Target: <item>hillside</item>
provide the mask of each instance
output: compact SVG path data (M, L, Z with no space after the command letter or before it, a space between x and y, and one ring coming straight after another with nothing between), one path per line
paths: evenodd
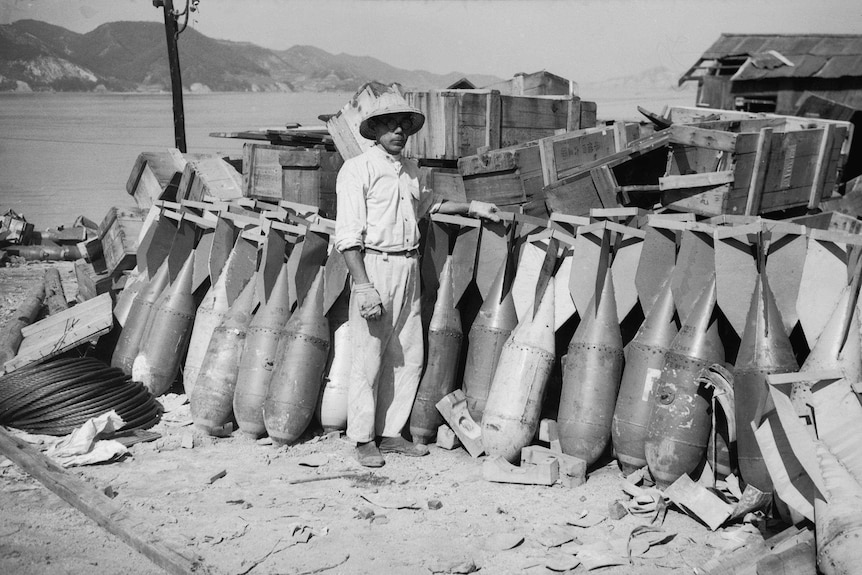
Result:
M83 35L60 27L33 20L21 20L8 25L0 25L0 91L83 91L98 90L121 91L169 91L170 81L163 26L154 22L115 22L104 24ZM373 58L342 54L334 55L312 46L295 46L287 50L275 51L249 43L212 39L189 27L180 37L179 50L184 89L194 91L353 91L367 81L398 82L408 89L444 88L467 74L458 71L443 75L420 71L399 69ZM500 79L487 75L470 75L476 85L495 83Z

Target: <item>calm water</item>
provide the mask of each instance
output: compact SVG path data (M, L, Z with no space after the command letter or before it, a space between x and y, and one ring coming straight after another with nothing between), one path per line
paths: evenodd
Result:
M110 206L133 206L134 202L124 188L134 162L140 152L166 149L174 145L171 99L167 94L39 94L0 94L0 215L11 208L22 214L39 229L72 223L79 214L99 223ZM317 115L339 111L351 94L222 93L184 96L188 152L241 153L243 140L208 137L210 132L224 132L282 126L290 121L306 125L320 125ZM637 104L659 113L664 104L693 105L692 93L655 95L611 94L605 95L583 94L583 98L598 101L599 118L637 119Z
M12 208L22 214L39 229L63 224L70 225L79 214L99 223L110 206L134 206L134 202L125 190L125 184L139 152L166 149L174 145L171 99L169 95L117 94L42 94L0 94L0 214ZM282 126L290 121L305 125L320 125L318 114L337 112L351 94L291 94L271 93L255 94L224 94L186 95L184 100L188 152L241 153L243 140L208 137L210 132L233 131Z

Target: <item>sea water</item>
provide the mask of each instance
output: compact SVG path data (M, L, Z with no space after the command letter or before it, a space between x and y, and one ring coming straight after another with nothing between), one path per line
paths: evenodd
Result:
M72 224L77 216L82 215L98 223L112 206L135 206L133 198L127 194L125 187L136 158L142 151L159 151L174 147L172 100L169 94L34 93L30 94L0 94L0 216L10 209L22 214L38 229ZM283 127L290 122L306 126L323 125L317 115L335 113L348 101L350 93L219 93L184 95L186 137L188 152L241 155L244 140L208 136L213 132L231 132Z
M77 216L82 215L98 223L112 206L135 206L125 187L136 158L142 151L161 151L175 146L171 94L60 93L0 94L0 216L10 208L22 214L38 229L72 224ZM335 113L350 99L350 93L214 93L184 95L185 123L188 152L196 153L222 153L240 156L244 140L208 136L214 132L230 132L282 127L291 122L306 126L323 125L317 115ZM599 119L638 119L637 104L659 113L664 104L693 105L693 93L627 93L581 94L584 99L597 102Z

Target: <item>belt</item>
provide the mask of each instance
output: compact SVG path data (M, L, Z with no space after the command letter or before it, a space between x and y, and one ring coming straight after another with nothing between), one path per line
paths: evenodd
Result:
M397 256L408 257L413 257L418 256L418 249L414 249L393 251L382 251L367 247L363 249L367 253L377 255L381 255L389 257Z

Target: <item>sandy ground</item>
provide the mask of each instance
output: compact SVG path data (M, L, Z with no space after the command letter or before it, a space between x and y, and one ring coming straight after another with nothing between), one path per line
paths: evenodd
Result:
M608 540L624 544L633 529L649 521L629 514L618 520L609 517L609 506L617 500L629 501L621 489L622 474L610 458L589 472L586 484L574 488L509 485L486 482L482 477L482 458L473 459L462 447L450 452L432 445L430 456L415 459L389 454L385 467L370 471L355 463L352 445L343 438L311 428L297 445L278 448L236 433L223 439L206 436L192 428L187 403L153 429L163 435L157 441L132 445L130 454L119 462L71 469L69 473L101 489L110 488L121 507L138 520L141 533L156 536L188 558L199 558L202 572L221 574L326 574L525 573L587 573L583 564L566 572L579 545ZM0 455L0 574L154 574L162 571L45 488ZM609 575L687 573L714 556L727 539L721 530L715 532L671 507L661 528L674 537L624 565L599 568L596 572ZM26 263L0 269L0 324L9 318L32 281L40 281L47 263ZM59 263L68 300L76 294L72 263ZM602 520L588 529L570 525L586 511Z

